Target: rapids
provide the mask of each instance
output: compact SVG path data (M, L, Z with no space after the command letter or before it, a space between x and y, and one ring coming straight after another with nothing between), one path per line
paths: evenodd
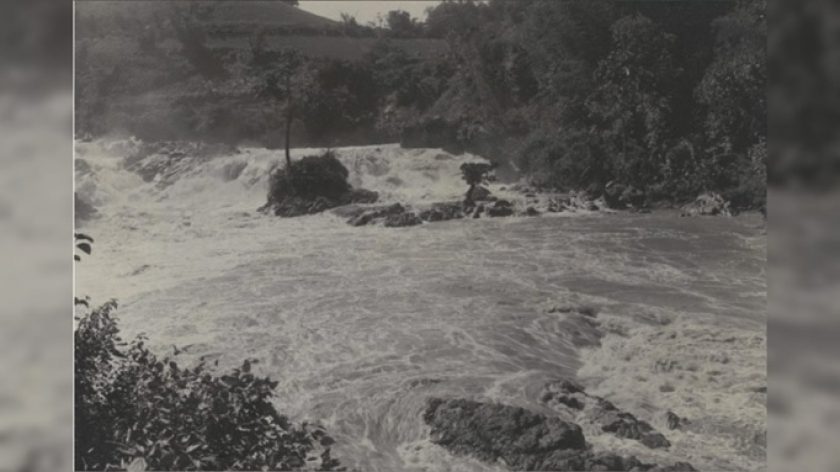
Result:
M537 399L540 388L551 379L576 375L593 391L654 424L675 443L670 451L655 453L587 432L588 441L641 456L687 460L699 469L763 469L764 449L753 437L765 431L764 398L748 388L765 384L765 245L755 217L678 219L675 213L545 215L538 217L447 221L411 228L351 227L330 213L290 219L262 216L254 210L265 202L268 172L282 162L282 152L245 148L240 153L178 162L167 178L148 182L122 167L123 159L137 143L123 141L76 144L76 191L99 211L99 216L78 228L96 239L94 254L76 265L76 291L98 303L118 298L121 327L129 336L145 332L161 354L177 345L188 359L206 356L226 368L255 357L257 372L278 379L277 406L295 420L321 422L337 440L332 456L360 470L487 470L488 465L453 456L430 442L420 414L428 396L459 396L544 410ZM457 166L478 156L452 156L439 150L405 150L391 145L336 149L351 174L351 184L380 192L383 200L417 205L460 198L466 189ZM560 315L550 307L572 304L597 307L606 335L601 345L576 350ZM668 431L657 417L665 408L692 419L698 427L690 432ZM497 194L519 199L497 183L489 187ZM676 389L672 394L659 391L664 382ZM293 150L294 159L314 150Z

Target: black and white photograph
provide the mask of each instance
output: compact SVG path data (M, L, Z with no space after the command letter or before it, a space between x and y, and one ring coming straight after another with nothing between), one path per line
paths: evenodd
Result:
M485 0L343 1L290 0L114 1L76 0L73 13L73 250L73 467L80 471L596 471L764 471L767 467L767 107L767 0Z

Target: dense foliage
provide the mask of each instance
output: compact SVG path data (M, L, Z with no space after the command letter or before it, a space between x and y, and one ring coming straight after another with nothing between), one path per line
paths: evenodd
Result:
M165 131L232 141L252 140L271 146L292 140L298 145L346 145L398 140L409 146L428 146L475 152L528 173L538 184L560 188L604 187L611 182L638 189L651 200L689 200L703 192L728 193L737 209L764 205L766 143L766 0L663 2L587 0L554 1L550 0L446 0L431 9L424 23L396 10L376 24L363 26L347 15L337 28L351 41L376 41L361 58L341 59L309 54L292 75L300 79L293 89L295 113L289 114L288 94L255 95L253 83L265 82L265 71L283 65L283 35L252 39L250 48L205 50L194 44L202 35L181 25L196 25L186 20L161 23L156 34L137 39L138 63L152 65L144 78L129 77L84 40L77 46L80 75L77 112L81 129L104 132L99 116L116 113L104 97L160 89L172 83L193 91L169 106L171 117L132 127L161 130L155 123L179 122ZM419 38L447 45L440 53L426 54L407 45ZM212 62L208 57L221 59L225 73L213 73ZM179 18L200 13L180 11ZM163 44L180 44L173 51Z
M75 470L124 470L132 463L130 470L297 470L308 464L322 470L337 470L340 462L330 457L329 446L334 442L322 428L295 424L277 411L272 401L277 382L254 374L251 369L256 360L246 360L242 366L224 374L217 373L217 365L208 367L203 361L192 367L179 366L174 357L159 358L149 350L143 335L129 342L122 341L114 312L118 303L110 302L77 317L74 335ZM90 255L92 238L76 233L76 248ZM88 300L76 298L76 306L88 306Z
M322 154L307 156L295 161L290 161L283 167L275 169L270 176L267 203L259 210L265 212L272 211L276 216L291 217L317 213L339 206L354 203L375 203L378 199L378 193L362 189L354 189L348 181L349 171L330 149Z
M291 165L274 171L271 175L269 189L269 201L280 201L289 197L298 197L310 200L321 197L333 200L338 199L352 188L347 181L348 170L336 157L334 153L328 151L322 155L307 156L297 161L293 161Z

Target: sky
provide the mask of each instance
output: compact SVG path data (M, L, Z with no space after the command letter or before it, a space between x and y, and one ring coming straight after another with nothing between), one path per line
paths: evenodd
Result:
M425 20L425 9L440 3L440 0L382 0L378 1L364 0L334 0L330 1L318 0L299 0L299 8L321 16L340 21L342 12L355 16L360 25L376 19L378 13L384 17L390 10L405 10L412 16L421 20Z

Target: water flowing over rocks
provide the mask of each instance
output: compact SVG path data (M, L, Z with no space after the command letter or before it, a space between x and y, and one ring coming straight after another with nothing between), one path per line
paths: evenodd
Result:
M693 203L686 205L682 208L681 216L715 216L719 215L726 216L731 216L729 203L718 194L714 193L705 193L697 197Z
M162 186L168 186L175 182L186 170L212 158L235 154L239 152L237 148L224 144L215 144L196 142L167 141L159 142L136 142L127 155L124 162L125 169L140 175L146 183L156 181Z
M571 192L565 195L549 197L546 204L546 211L553 213L586 211L590 212L599 211L602 206L607 207L606 203L599 204L584 193L578 192ZM603 198L597 201L603 202Z
M405 209L399 202L391 205L374 207L365 209L366 208L357 207L359 212L350 216L352 217L346 222L352 226L362 226L370 224L378 220L405 213Z
M385 227L406 227L420 225L423 221L413 212L404 212L398 214L390 215L385 219L384 224Z
M597 452L587 445L581 427L574 423L509 405L482 403L464 399L450 399L430 398L423 418L431 428L431 441L458 455L467 455L486 462L503 464L512 470L551 470L558 471L601 470L624 471L695 471L690 464L681 461L667 467L644 463L635 457L625 457L607 452Z
M641 208L645 203L646 199L646 195L641 191L632 186L610 182L605 187L602 196L608 207L614 209Z
M586 393L583 387L566 379L546 385L540 398L542 402L562 414L580 418L598 427L603 431L613 434L618 437L636 440L651 449L664 448L670 447L670 442L647 422L640 420L630 413L619 410L614 404L603 398Z
M444 221L465 218L465 213L469 210L464 207L464 203L459 201L457 202L449 202L435 203L428 209L420 212L419 216L423 221L432 222Z

